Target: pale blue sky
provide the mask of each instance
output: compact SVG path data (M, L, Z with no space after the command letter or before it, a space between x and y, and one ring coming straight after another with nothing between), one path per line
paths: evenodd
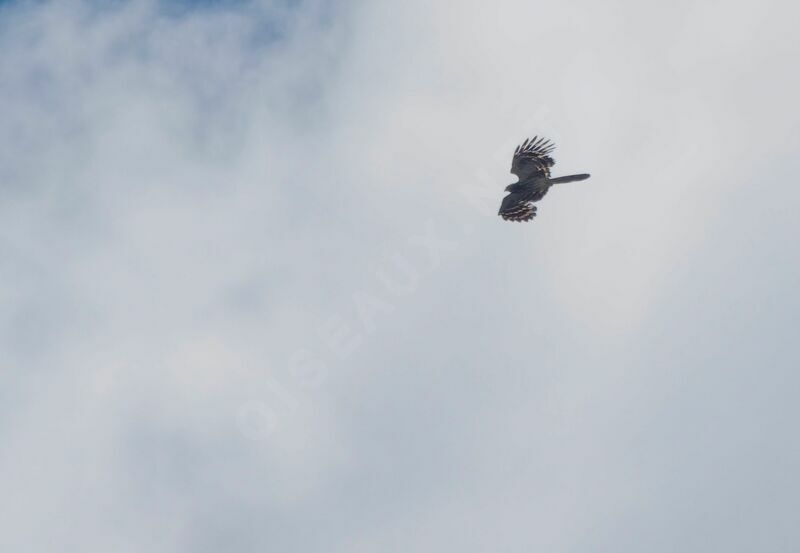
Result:
M0 551L165 552L190 551L370 553L379 552L785 552L799 546L800 444L796 436L800 355L793 337L800 303L800 263L793 242L798 235L798 98L796 6L788 2L559 2L402 2L230 2L221 7L150 1L121 3L113 9L77 1L7 3L0 12L0 490ZM592 179L551 190L532 224L507 224L496 216L515 144L536 133L556 141L554 175L591 172Z

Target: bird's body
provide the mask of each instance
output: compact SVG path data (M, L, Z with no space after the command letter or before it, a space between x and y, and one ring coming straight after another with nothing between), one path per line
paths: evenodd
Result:
M590 177L587 173L556 178L550 178L550 168L556 163L549 155L555 146L544 138L527 140L515 150L512 162L511 172L520 178L517 182L506 187L508 195L504 197L498 214L505 220L520 222L532 220L536 214L537 208L532 204L542 199L554 184L584 180Z

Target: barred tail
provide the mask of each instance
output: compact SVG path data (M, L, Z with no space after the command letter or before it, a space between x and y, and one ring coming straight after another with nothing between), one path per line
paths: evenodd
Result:
M554 178L549 180L550 184L568 183L569 182L580 181L588 179L591 176L588 174L575 174L577 175L572 175Z

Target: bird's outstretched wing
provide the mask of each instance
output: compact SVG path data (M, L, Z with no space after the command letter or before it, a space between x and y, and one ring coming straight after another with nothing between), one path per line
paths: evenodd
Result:
M555 145L545 138L534 137L534 139L528 139L522 144L516 148L512 162L511 173L517 175L520 182L524 181L530 178L544 177L549 179L550 173L549 168L553 166L555 162L549 155L554 149Z
M505 220L514 221L531 221L536 215L537 207L532 204L542 199L547 192L547 188L543 188L514 192L510 193L503 198L498 214Z
M522 222L531 220L536 216L537 208L532 202L539 201L546 193L546 188L544 191L528 192L513 192L504 197L498 214L505 220L510 221Z

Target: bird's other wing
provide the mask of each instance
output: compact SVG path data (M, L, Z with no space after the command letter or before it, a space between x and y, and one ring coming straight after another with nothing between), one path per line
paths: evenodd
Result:
M498 213L504 220L520 222L525 221L530 221L535 217L537 209L531 202L531 194L522 192L516 192L509 194L503 198L500 209Z
M530 178L543 177L549 178L550 174L549 168L553 166L555 162L549 154L554 150L555 145L545 138L534 137L534 139L528 139L522 144L516 148L512 162L511 173L517 175L521 182Z

